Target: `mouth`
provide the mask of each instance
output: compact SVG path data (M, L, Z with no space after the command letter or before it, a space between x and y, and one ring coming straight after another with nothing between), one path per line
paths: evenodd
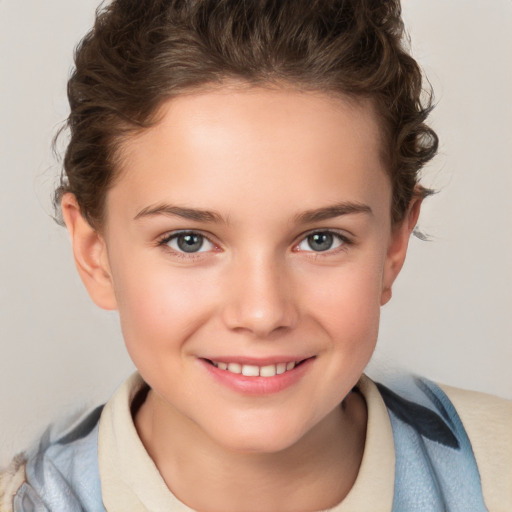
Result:
M218 359L200 358L203 366L216 382L244 395L265 396L280 392L297 384L310 372L316 356L309 357L302 359L293 359L293 356L284 358L264 359L259 360L242 357L224 357Z
M269 364L262 366L233 362L217 361L205 359L206 362L220 370L234 374L249 377L264 377L269 378L289 372L302 364L306 361L312 358L302 359L303 360L283 362L275 364Z

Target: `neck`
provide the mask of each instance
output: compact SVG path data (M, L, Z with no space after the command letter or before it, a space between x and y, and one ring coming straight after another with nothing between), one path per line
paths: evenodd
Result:
M291 446L276 453L247 453L229 450L217 444L194 423L185 421L150 391L146 400L135 416L135 424L141 440L167 485L174 495L192 509L208 512L220 511L229 512L241 511L264 512L279 510L283 512L308 511L331 508L342 501L355 482L363 454L366 428L366 405L360 393L352 393L334 410L297 442Z

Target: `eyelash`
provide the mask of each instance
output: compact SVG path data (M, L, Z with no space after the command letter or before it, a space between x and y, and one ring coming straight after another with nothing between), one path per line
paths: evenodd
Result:
M312 236L318 234L328 234L333 236L341 244L333 249L327 249L323 251L305 250L296 252L312 253L308 256L316 258L331 256L340 252L346 251L349 246L354 244L353 240L337 231L330 229L319 229L307 232L301 235L299 241L293 244L294 252L298 246ZM182 235L198 235L218 249L217 244L211 240L211 238L200 231L188 230L184 230L165 234L164 236L157 241L157 245L170 252L176 257L180 258L193 259L202 258L202 253L210 251L187 252L176 250L168 245L172 240Z
M165 250L169 252L174 256L179 258L194 259L200 258L205 251L192 252L188 253L184 251L182 252L172 248L168 245L173 239L177 239L179 236L186 235L198 235L211 244L215 247L219 247L216 243L211 240L211 238L199 231L189 230L184 230L182 231L177 231L170 233L166 234L161 238L157 241L157 245Z
M299 252L309 253L308 257L320 258L332 256L338 254L347 250L349 246L354 244L353 240L347 236L335 230L329 229L317 229L303 234L298 242L294 244L294 249L298 247L302 243L307 241L309 237L319 234L327 235L331 235L341 244L333 249L329 248L324 251L304 250Z

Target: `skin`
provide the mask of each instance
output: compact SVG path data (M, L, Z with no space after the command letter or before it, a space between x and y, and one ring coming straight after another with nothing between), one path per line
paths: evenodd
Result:
M207 511L296 511L329 508L342 501L354 483L362 457L366 425L366 405L359 394L351 392L373 352L377 337L380 307L390 299L392 285L403 264L409 238L419 213L420 200L413 200L401 224L391 225L391 186L383 164L379 126L370 104L290 89L226 88L180 96L164 104L160 123L124 143L121 176L107 195L106 214L101 232L93 229L83 218L72 194L63 197L63 214L72 239L77 268L93 300L102 308L118 310L128 351L151 391L134 419L138 433L171 491L191 508ZM297 360L312 358L300 379L279 392L251 395L232 389L214 379L205 368L205 358L223 362L232 357L269 358L283 355ZM176 239L167 240L179 230L193 231L206 237L199 253L181 253ZM333 232L333 247L319 252L308 235ZM212 218L190 218L190 209L213 212Z

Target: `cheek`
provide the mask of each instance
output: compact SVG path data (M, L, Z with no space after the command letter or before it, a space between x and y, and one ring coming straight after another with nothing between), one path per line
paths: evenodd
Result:
M383 265L378 261L370 261L366 264L357 261L343 265L336 269L321 270L303 281L302 285L309 303L316 308L323 318L331 318L333 322L345 322L349 325L365 327L357 320L369 316L373 316L380 311L380 298L382 286Z
M214 305L214 292L215 286L207 272L189 272L174 268L164 264L148 264L132 268L138 268L138 272L127 272L116 276L116 295L118 295L118 306L123 334L128 350L137 366L137 359L151 357L157 359L163 351L179 349L191 334L207 320Z
M374 349L377 338L379 325L383 266L379 258L369 258L366 262L355 261L324 273L320 272L312 279L303 284L304 294L316 320L328 334L333 345L332 349L343 361L349 361L359 367L364 368ZM332 365L345 364L336 358Z

